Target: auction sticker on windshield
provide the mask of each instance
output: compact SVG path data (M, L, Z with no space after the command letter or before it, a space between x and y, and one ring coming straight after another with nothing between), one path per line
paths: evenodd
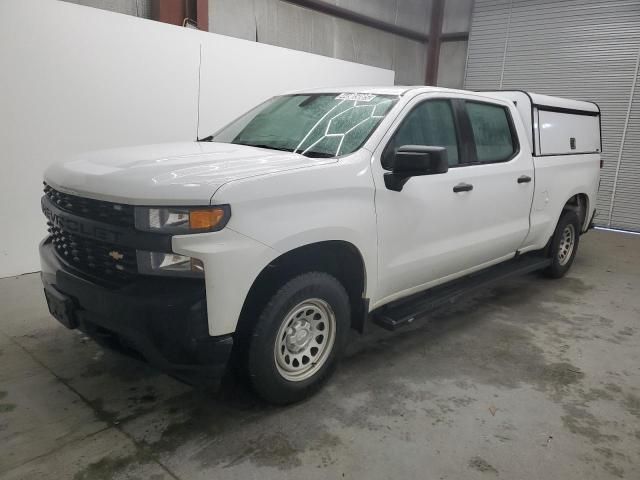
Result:
M342 93L336 97L336 100L360 101L368 102L372 100L377 96L373 94L357 93Z

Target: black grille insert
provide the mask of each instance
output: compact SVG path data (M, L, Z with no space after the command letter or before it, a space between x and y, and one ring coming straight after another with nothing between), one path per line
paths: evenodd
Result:
M133 280L137 273L136 250L131 248L114 245L75 235L66 232L55 226L51 222L47 222L49 232L55 249L58 255L69 264L79 270L98 278L119 283Z
M134 217L134 206L91 199L68 194L56 190L45 183L44 192L46 196L50 199L52 203L62 210L83 217L109 224L128 227L134 227L135 222Z

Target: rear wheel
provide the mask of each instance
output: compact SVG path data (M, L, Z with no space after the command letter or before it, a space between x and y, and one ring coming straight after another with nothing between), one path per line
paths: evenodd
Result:
M553 236L549 252L553 263L544 272L548 277L555 278L560 278L565 275L573 263L578 247L580 235L580 222L576 213L572 211L565 211L562 215L559 221Z
M310 395L322 385L333 371L346 343L350 324L350 308L348 296L343 286L332 276L325 273L313 272L296 277L288 282L275 293L262 312L251 336L248 351L248 372L252 386L260 396L271 403L286 404L298 401Z

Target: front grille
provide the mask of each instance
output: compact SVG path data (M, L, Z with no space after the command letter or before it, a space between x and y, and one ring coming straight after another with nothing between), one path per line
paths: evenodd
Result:
M83 217L113 225L128 227L134 227L135 222L134 217L134 207L130 205L126 205L86 198L68 194L58 191L45 183L44 192L47 197L59 208L64 211Z
M47 222L54 247L58 255L69 264L80 271L95 277L109 281L121 283L133 280L137 274L136 249L115 245L71 234L55 226L51 222Z
M50 222L46 222L56 252L58 256L76 269L93 277L112 282L125 283L134 279L137 274L136 250L134 249L76 235L64 230ZM82 217L112 225L134 228L134 207L130 205L125 205L85 198L60 192L45 183L44 193L53 204L61 210Z

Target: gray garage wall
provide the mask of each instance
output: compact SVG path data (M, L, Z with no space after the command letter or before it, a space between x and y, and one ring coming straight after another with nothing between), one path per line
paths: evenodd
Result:
M209 28L213 32L311 52L374 66L396 70L396 84L424 84L427 58L427 46L423 43L304 8L279 0L209 0ZM419 32L429 34L432 0L327 0L327 2L358 13ZM462 88L467 45L466 41L444 42L439 64L438 85ZM443 33L469 32L473 0L445 0L443 20Z
M294 5L281 0L209 0L209 28L211 32L304 51L392 70L396 71L396 84L425 84L427 54L427 46L423 43ZM395 24L428 35L430 27L432 0L326 0L326 2L379 20ZM439 60L437 85L462 89L467 49L467 40L443 41ZM443 34L469 32L473 0L445 0L442 26ZM143 17L150 18L152 0L67 0L75 3Z
M476 0L470 36L465 86L470 89L521 89L541 93L598 102L602 112L603 153L604 165L598 199L596 224L640 232L640 89L638 85L638 62L640 58L640 0Z
M443 42L441 48L438 69L437 85L450 88L463 88L467 55L468 40L455 40ZM443 35L470 31L472 20L472 13L474 0L445 0L442 29Z
M426 45L422 43L304 8L279 0L209 0L209 29L213 32L310 52L356 62L395 70L397 84L424 83L426 68ZM431 5L431 0L376 0L342 0L339 5L350 10L423 33L428 33L429 29Z
M68 2L90 7L98 8L115 12L136 16L143 18L151 18L151 4L153 0L63 0Z

